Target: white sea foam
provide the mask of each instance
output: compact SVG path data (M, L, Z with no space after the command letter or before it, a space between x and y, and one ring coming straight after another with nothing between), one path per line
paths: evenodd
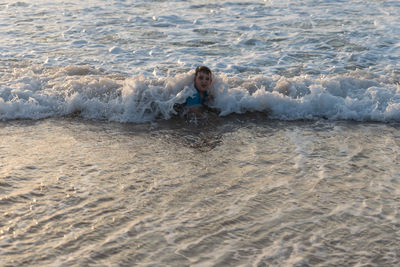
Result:
M215 100L212 104L223 115L256 111L266 112L270 118L291 120L316 118L385 121L399 121L399 31L399 3L392 1L370 1L367 6L357 0L339 6L335 1L304 1L297 3L290 1L235 1L199 4L192 1L120 2L107 3L103 1L80 2L72 1L60 3L23 1L6 1L0 9L0 120L35 119L78 114L86 118L126 122L143 122L158 118L167 119L174 115L173 104L181 102L189 93L180 91L190 84L190 77L195 66L202 64L208 65L216 73L213 88Z
M44 67L26 68L17 72L7 74L10 82L1 84L2 90L0 94L0 120L21 119L39 119L49 117L77 115L90 119L95 119L124 122L141 122L159 119L167 119L176 114L173 107L177 103L184 103L186 98L194 93L190 86L193 82L193 71L169 77L148 77L141 75L128 78L118 75L109 75L86 66L68 66L70 67L49 69ZM233 113L264 112L270 118L286 120L313 119L321 118L337 120L378 121L400 121L400 86L394 82L398 79L396 75L383 77L359 70L347 75L336 74L318 77L302 76L287 78L277 75L270 76L258 75L243 78L216 73L211 90L214 99L210 104L223 116Z

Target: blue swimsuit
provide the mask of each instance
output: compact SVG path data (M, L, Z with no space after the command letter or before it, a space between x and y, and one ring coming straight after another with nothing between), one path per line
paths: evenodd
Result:
M208 95L207 92L203 92L203 98L201 98L200 93L197 91L195 95L193 97L189 97L186 101L185 105L188 107L193 106L199 106L204 104L207 99Z

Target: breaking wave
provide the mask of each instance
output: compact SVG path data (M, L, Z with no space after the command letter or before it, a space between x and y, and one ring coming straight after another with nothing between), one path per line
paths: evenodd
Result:
M52 68L36 67L23 68L4 74L0 83L0 119L4 121L19 119L30 119L34 120L51 117L78 116L86 119L141 123L161 119L168 119L177 114L173 107L177 103L184 103L185 99L194 92L189 88L193 80L193 72L182 73L171 77L146 77L142 75L127 77L117 74L108 74L88 66L75 66ZM216 73L212 85L213 100L210 105L217 110L221 117L234 113L264 112L268 118L284 120L324 119L335 120L376 121L382 122L400 121L400 75L394 72L389 75L381 76L363 71L355 71L348 74L334 74L327 76L300 76L289 78L277 75L268 76L256 75L249 77L232 76L222 73Z

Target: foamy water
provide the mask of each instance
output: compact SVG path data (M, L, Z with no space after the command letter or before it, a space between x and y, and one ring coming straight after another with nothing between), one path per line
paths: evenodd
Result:
M191 82L191 72L198 64L206 64L215 71L213 91L216 97L214 105L223 115L259 111L270 113L270 117L291 120L321 118L366 121L400 121L399 80L399 2L392 1L351 1L345 4L335 1L305 1L300 2L282 1L240 1L199 4L191 1L166 1L144 2L116 1L109 3L98 1L83 3L73 1L60 3L28 2L3 3L0 10L1 28L0 54L1 66L0 119L4 120L25 118L34 119L79 114L85 118L124 122L143 122L158 118L167 119L174 115L173 104L183 101L178 94Z
M400 123L400 1L286 1L100 1L6 1L0 4L0 266L398 266L400 262L400 170L399 165ZM176 117L173 105L184 101L192 93L193 69L199 65L207 65L213 70L214 78L211 90L214 97L211 106L218 111L198 120Z

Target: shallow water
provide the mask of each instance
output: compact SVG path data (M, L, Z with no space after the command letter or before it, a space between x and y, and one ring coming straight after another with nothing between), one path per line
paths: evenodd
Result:
M358 266L398 266L400 262L400 177L399 173L400 115L400 1L283 0L245 1L103 1L30 1L4 0L0 7L0 266ZM193 69L201 63L213 70L210 104L218 113L207 113L206 118L182 118L175 115L174 105L183 103L192 92Z
M228 1L199 3L195 1L79 1L74 0L57 3L50 1L6 1L0 5L0 120L53 118L77 114L87 119L127 122L147 122L158 118L169 119L174 113L173 104L182 102L189 93L184 90L193 80L192 71L199 64L209 65L214 73L214 82L210 92L216 97L212 104L222 115L251 112L269 112L271 118L287 120L320 119L392 122L400 122L400 54L399 43L400 5L398 1L317 1Z
M305 266L347 266L351 265L394 266L399 263L400 231L398 203L400 199L399 152L400 133L398 124L387 124L317 121L291 122L267 120L262 115L230 116L218 123L211 122L201 128L180 120L139 125L93 122L70 119L1 123L1 200L0 239L2 266L85 266L152 266L157 265L190 266L225 266L229 265L258 266L270 265Z
M373 72L388 72L398 70L399 48L399 18L400 7L398 1L334 1L309 0L300 2L287 0L246 1L205 1L201 3L194 1L88 1L84 2L75 0L59 2L45 1L7 1L0 5L2 59L24 59L28 62L49 65L71 65L84 64L112 71L134 74L146 72L150 74L155 70L159 73L187 71L197 64L204 63L221 72L236 74L274 73L294 75L338 72L343 74L348 70L371 68Z

